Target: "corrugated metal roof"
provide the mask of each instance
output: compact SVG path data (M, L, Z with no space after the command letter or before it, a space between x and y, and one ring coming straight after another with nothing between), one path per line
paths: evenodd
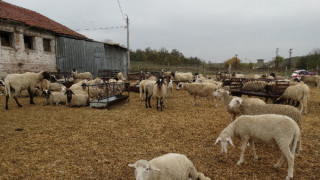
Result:
M3 1L0 1L0 19L11 20L20 22L27 25L55 32L55 33L70 36L77 37L83 39L88 39L87 37L72 30L38 13L34 11L30 10L17 6L8 3Z

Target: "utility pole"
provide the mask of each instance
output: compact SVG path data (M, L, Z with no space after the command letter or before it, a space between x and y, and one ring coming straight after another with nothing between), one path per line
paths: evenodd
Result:
M127 32L127 78L129 77L128 74L129 76L130 66L130 53L129 38L129 19L127 14L124 14L128 17L126 18Z
M278 68L279 64L278 60L278 56L279 48L276 48L276 52L275 63L276 68Z
M289 65L289 70L291 70L291 60L292 48L289 50L289 64L288 67Z
M236 71L238 68L237 56L239 55L235 54L236 59L235 64L236 68L235 66Z

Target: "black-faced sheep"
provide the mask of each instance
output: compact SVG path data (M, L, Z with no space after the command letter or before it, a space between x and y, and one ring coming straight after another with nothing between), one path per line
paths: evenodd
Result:
M231 139L234 136L239 137L241 141L241 150L242 148L240 159L237 163L237 165L243 164L244 157L244 153L248 142L249 142L254 154L254 161L258 160L255 149L253 141L257 140L261 141L265 143L276 142L282 154L278 162L273 167L280 167L283 163L285 157L288 163L288 174L285 179L293 178L294 157L297 144L300 138L300 129L295 121L290 118L286 116L273 114L265 114L263 115L259 115L251 116L247 115L241 116L234 121L225 128L221 133L217 139L215 143L220 142L221 146L221 153L227 153L227 146L229 142L233 146L234 146Z
M153 94L156 98L157 102L157 110L158 110L160 106L162 112L163 107L163 103L165 98L167 95L167 89L165 81L164 83L164 78L162 77L157 80L155 85L154 86L153 90Z
M197 171L193 164L185 155L181 154L174 153L170 153L153 159L149 161L145 160L139 160L133 164L130 164L127 166L135 168L135 175L137 180L210 180L210 178L206 177L201 173Z
M82 94L75 94L72 90L68 89L67 91L66 89L65 95L67 95L67 100L66 105L70 107L76 106L80 107L81 106L87 106L89 104L90 100L88 95Z
M22 107L22 106L18 101L16 96L23 90L28 90L30 98L30 104L35 104L33 100L33 95L35 87L37 86L40 81L44 79L48 80L50 79L50 75L46 72L41 71L43 72L35 73L31 72L27 72L23 74L8 74L6 78L5 77L5 82L6 102L6 107L5 107L8 111L8 101L9 97L13 97L17 103L18 107Z
M66 99L67 101L65 94L65 92L52 92L49 90L44 90L43 93L44 97L45 95L46 101L45 105L53 104L57 105L62 104L66 104Z

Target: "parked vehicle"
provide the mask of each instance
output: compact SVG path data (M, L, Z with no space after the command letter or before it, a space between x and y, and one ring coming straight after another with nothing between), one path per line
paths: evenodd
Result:
M315 72L309 72L305 70L296 70L296 72L295 70L291 76L294 80L295 81L299 81L301 80L301 76L311 76L316 75Z

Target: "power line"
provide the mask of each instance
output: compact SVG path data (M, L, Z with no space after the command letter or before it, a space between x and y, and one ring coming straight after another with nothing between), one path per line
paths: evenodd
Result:
M121 13L124 20L125 20L124 14L121 7L119 0L117 0Z
M93 28L79 29L75 29L75 31L81 31L88 30L86 31L93 30L101 30L116 29L123 29L121 28L125 29L128 27L126 26L117 26L115 27L98 28Z

